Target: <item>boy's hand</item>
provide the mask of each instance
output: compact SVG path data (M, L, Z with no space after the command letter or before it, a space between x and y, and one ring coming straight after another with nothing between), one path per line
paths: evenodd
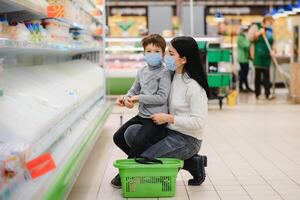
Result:
M125 105L124 96L119 96L116 101L116 104L121 107L124 107Z
M134 103L139 101L139 97L140 96L136 95L131 97L127 100L130 101L132 103Z
M124 102L126 107L130 109L134 107L134 103L128 100L125 100Z

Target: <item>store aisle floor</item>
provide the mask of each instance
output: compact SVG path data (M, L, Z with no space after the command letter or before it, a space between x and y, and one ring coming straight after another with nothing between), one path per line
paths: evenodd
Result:
M252 96L242 96L240 105L220 111L216 105L210 105L209 120L205 133L201 153L208 156L207 178L202 186L193 187L187 186L187 181L190 177L188 173L181 170L177 180L177 196L169 199L188 200L251 200L275 200L279 199L292 200L300 200L300 106L286 104L284 100L276 100L272 102L266 102L262 101L256 102ZM110 181L118 171L112 165L113 161L120 158L125 158L124 154L113 145L112 136L120 123L119 119L120 113L126 112L124 121L136 114L137 110L126 110L115 107L111 115L103 128L100 136L69 196L68 200L115 200L122 199L120 190L115 189L110 186Z

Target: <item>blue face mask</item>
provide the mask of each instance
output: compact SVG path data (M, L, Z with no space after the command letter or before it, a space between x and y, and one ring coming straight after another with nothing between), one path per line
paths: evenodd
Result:
M167 69L172 70L170 71L175 71L176 69L175 60L174 62L174 57L169 55L166 55L164 58L165 64Z
M162 57L161 53L146 53L145 55L145 59L148 65L151 66L156 66L161 65L162 61Z
M266 37L268 38L272 38L273 32L271 28L267 27L266 30Z

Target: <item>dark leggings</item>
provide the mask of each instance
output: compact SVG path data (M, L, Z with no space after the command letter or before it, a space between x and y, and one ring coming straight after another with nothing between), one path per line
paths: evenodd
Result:
M239 87L240 89L244 89L243 86L244 83L246 87L246 89L249 89L248 78L249 67L249 63L240 63L241 70L240 71L240 81L239 85L240 83Z
M165 130L166 124L161 125L157 125L151 120L153 119L143 118L139 116L135 116L120 127L114 135L113 138L115 144L128 155L129 158L132 158L137 157L147 149L154 144L160 140L165 137L166 132ZM126 140L125 142L124 134L128 127L135 124L139 124L143 127L137 131L137 137L135 137L131 148L127 145Z

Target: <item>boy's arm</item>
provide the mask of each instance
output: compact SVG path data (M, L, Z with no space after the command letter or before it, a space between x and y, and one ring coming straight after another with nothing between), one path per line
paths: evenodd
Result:
M165 70L162 77L160 80L157 93L153 95L139 95L139 102L146 104L160 105L165 103L167 100L169 95L171 84L171 77L170 72L166 70L166 72Z
M135 95L139 95L140 93L141 88L140 84L139 77L140 72L138 72L138 73L135 80L133 84L129 90L126 95L126 97L131 97Z

